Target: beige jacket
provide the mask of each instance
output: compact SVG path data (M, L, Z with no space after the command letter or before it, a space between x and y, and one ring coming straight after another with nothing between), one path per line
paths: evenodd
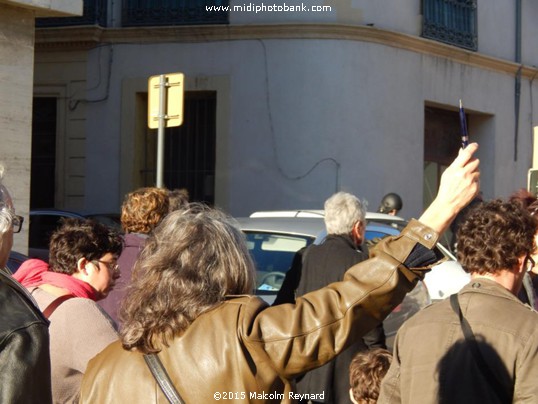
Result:
M292 402L296 400L290 380L301 373L327 362L352 342L370 330L394 308L413 287L422 270L413 272L401 265L418 242L431 249L437 240L437 234L417 221L412 221L400 236L383 241L371 253L372 259L353 266L345 275L344 280L298 298L295 305L290 304L268 307L261 299L251 296L233 296L212 310L198 317L181 336L175 339L169 348L165 348L159 355L176 388L187 403L210 403L219 399L225 402ZM141 354L123 350L119 342L114 342L90 362L83 380L80 403L166 403L165 398L145 364Z
M408 320L399 331L395 343L393 362L382 384L378 404L395 403L501 403L493 386L499 387L509 397L513 397L512 403L538 403L538 314L529 306L523 304L509 291L494 281L480 278L472 281L458 293L461 309L473 332L485 364L495 376L489 375L481 369L464 338L459 319L451 307L449 299L429 306Z

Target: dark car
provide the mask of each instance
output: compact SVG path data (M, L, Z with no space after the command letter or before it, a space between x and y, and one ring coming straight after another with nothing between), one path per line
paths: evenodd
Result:
M51 235L60 225L62 220L66 218L89 219L95 220L110 227L114 228L120 232L121 226L119 218L119 214L111 213L104 214L100 213L84 214L70 211L55 209L37 209L30 211L29 238L29 252L28 254L30 258L37 258L48 261L49 255L49 243Z
M6 265L8 269L12 274L16 272L22 263L28 259L29 257L21 253L15 251L11 251L8 260L7 265Z

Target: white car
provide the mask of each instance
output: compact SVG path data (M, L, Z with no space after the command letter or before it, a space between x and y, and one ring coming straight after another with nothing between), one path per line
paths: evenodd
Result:
M257 273L256 294L271 304L274 300L290 267L296 251L313 243L320 243L325 238L326 233L322 210L303 210L299 211L278 211L256 212L246 218L237 218L238 225L246 235L248 249L256 265ZM401 324L415 313L433 301L445 298L468 282L469 277L455 260L454 256L444 246L438 245L438 248L446 258L446 261L438 265L426 276L424 283L420 282L406 297L402 303L383 321L388 345L391 346L393 338ZM366 239L370 240L398 234L406 224L405 219L395 216L368 212L367 216Z

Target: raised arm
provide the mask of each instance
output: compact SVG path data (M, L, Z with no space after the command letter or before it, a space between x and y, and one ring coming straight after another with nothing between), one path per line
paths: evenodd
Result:
M478 143L473 143L464 149L460 149L458 156L442 175L439 190L436 197L420 218L419 221L439 233L444 232L449 226L456 216L479 192L479 181L480 177L479 168L479 160L472 156L478 148Z

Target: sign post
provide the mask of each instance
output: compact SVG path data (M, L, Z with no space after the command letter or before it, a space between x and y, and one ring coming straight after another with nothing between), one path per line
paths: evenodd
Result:
M163 185L165 128L179 126L183 123L183 101L184 87L183 89L184 75L181 73L173 73L171 74L162 74L150 77L148 81L148 127L151 129L158 129L157 146L156 186L162 189Z

